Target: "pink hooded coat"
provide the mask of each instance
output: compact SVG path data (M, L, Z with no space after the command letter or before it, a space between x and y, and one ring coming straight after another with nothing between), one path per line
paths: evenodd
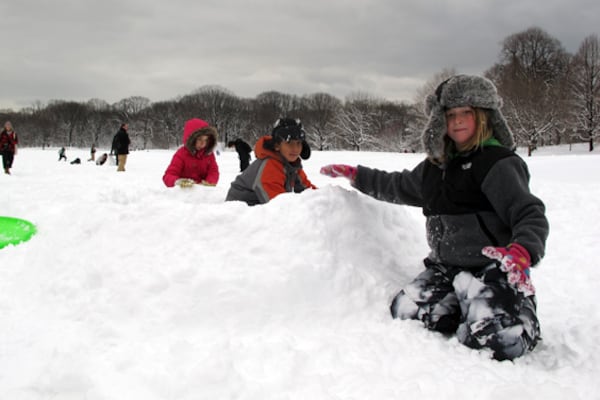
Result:
M216 130L202 130L210 126L207 122L200 119L191 119L186 122L184 126L183 141L184 145L177 150L165 172L163 177L163 181L167 187L174 187L176 179L185 178L192 179L197 183L205 182L212 185L216 185L219 178L219 171L215 156L213 151L217 143ZM195 151L195 145L197 138L204 134L209 136L209 140L206 147L200 151Z

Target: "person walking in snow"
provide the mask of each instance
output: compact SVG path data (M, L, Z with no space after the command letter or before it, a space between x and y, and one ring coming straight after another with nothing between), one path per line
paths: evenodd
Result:
M59 157L58 161L60 161L64 159L65 163L67 160L65 147L61 147L59 150Z
M178 186L183 188L192 186L195 184L200 184L208 186L214 186L218 183L219 177L219 170L214 151L217 144L217 130L209 125L206 121L196 118L188 120L184 125L183 140L183 146L177 150L172 159L163 176L163 182L168 187Z
M256 160L233 181L226 197L226 201L243 201L250 205L263 204L268 202L279 194L289 192L299 193L309 188L317 189L308 179L302 167L301 159L307 160L311 153L310 148L305 139L305 132L299 120L288 118L280 118L276 122L270 136L263 136L257 142L254 149Z
M238 155L240 162L240 172L243 172L249 165L251 158L250 153L253 151L250 145L240 138L238 138L234 141L229 141L227 145L228 149L234 147Z
M111 148L111 154L114 153L117 159L117 164L118 166L117 171L124 172L126 163L129 152L130 139L128 133L128 123L122 123L118 131L114 136Z
M515 152L514 138L500 110L502 102L492 81L477 76L457 75L441 83L426 100L427 124L421 137L428 157L411 171L386 172L361 166L327 165L320 172L331 177L343 176L349 179L355 188L377 199L395 203L421 207L426 218L427 237L431 252L424 261L425 270L395 296L390 308L393 318L421 320L428 329L445 333L455 333L462 344L474 349L489 348L496 360L512 360L533 349L540 338L540 327L536 312L535 290L528 271L543 258L549 229L544 203L530 192L528 166Z
M2 158L4 173L10 175L10 170L14 161L14 157L17 152L18 138L16 134L10 121L6 121L4 125L4 129L0 133L0 154Z
M95 161L95 157L96 149L95 143L94 145L93 143L90 149L90 159L88 159L88 163L90 161Z

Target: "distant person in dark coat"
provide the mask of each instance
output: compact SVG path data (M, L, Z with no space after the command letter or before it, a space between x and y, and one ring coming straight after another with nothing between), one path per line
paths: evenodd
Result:
M12 168L14 157L17 152L17 148L18 140L17 136L13 129L12 125L10 121L6 121L4 128L0 133L0 153L2 156L4 172L10 175L10 168Z
M58 161L60 161L64 159L65 163L67 161L66 152L65 148L64 147L60 147L62 148L59 151L59 157Z
M125 166L129 152L130 139L128 133L128 123L122 123L119 130L115 135L113 139L112 145L111 154L114 153L116 155L118 168L117 171L125 171Z
M252 148L250 145L240 138L238 138L234 141L229 141L227 145L228 148L235 147L235 149L238 154L240 162L240 172L245 170L249 165L251 158L250 153L252 152Z

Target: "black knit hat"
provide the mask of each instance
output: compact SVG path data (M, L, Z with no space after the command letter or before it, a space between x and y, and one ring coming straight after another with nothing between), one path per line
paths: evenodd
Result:
M302 148L300 156L304 161L310 158L311 152L310 146L306 140L306 134L299 119L287 118L279 118L275 123L271 135L271 139L265 146L270 147L277 143L284 141L288 142L292 140L300 140L302 143Z
M499 96L496 88L490 80L478 76L456 75L441 83L437 88L434 93L428 96L425 103L425 115L429 118L422 135L422 140L426 154L436 159L443 159L445 147L444 138L447 133L445 111L451 108L470 106L470 107L486 109L490 112L490 121L494 136L502 145L510 149L515 149L514 138L500 109L502 105L502 100Z
M299 119L285 118L279 118L275 123L272 132L271 136L275 142L296 140L305 141L305 132Z

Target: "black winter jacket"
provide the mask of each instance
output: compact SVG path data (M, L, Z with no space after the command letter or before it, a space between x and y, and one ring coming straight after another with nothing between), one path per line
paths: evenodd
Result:
M527 249L534 265L543 257L549 229L544 203L529 191L529 173L525 162L513 152L503 147L491 146L458 156L440 167L426 159L411 171L394 172L390 173L359 166L354 186L361 191L375 198L394 203L422 207L426 220L427 238L431 251L428 257L432 261L459 267L481 267L490 263L490 259L481 254L481 249L486 246L505 246L515 241Z
M129 150L130 140L129 136L126 130L122 128L120 128L113 138L112 149L113 152L118 155L129 154Z
M250 154L252 151L252 149L249 144L244 141L243 140L238 138L234 141L234 145L235 149L238 154L240 159L244 159L249 160L250 158Z

